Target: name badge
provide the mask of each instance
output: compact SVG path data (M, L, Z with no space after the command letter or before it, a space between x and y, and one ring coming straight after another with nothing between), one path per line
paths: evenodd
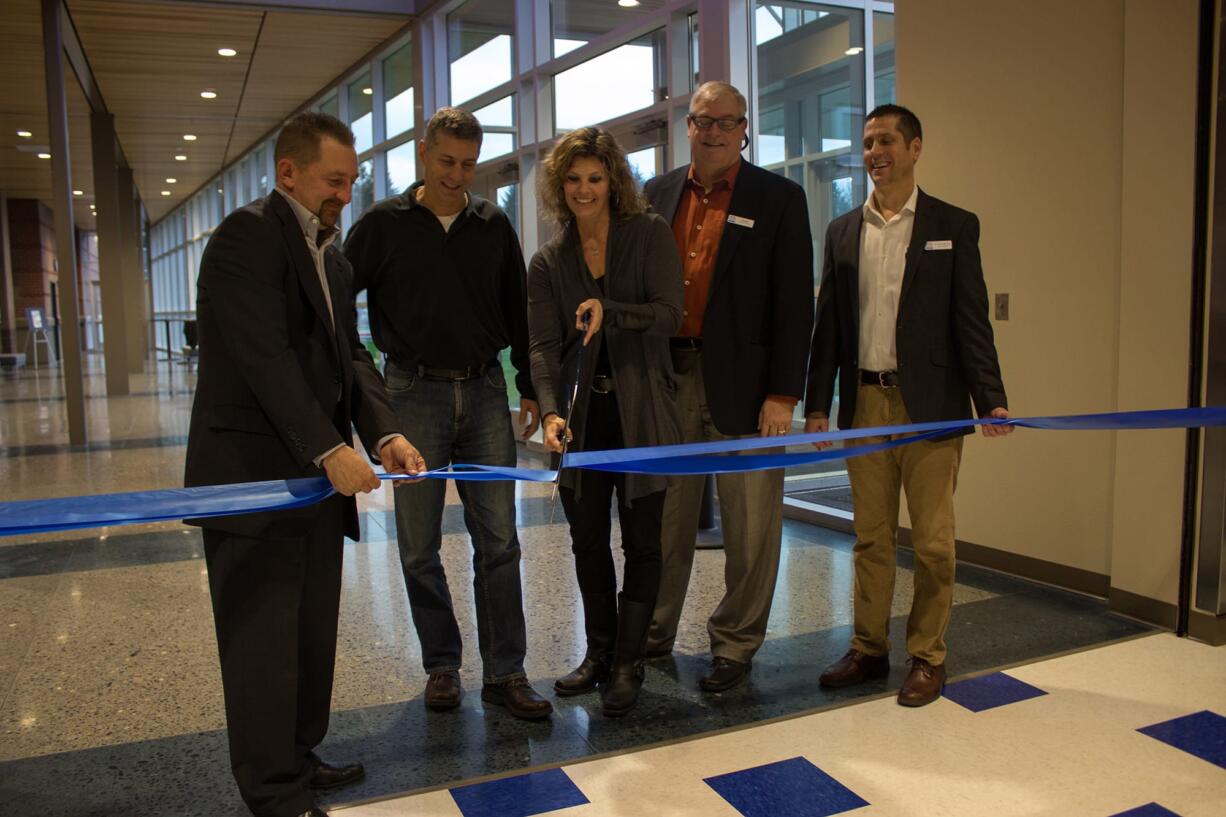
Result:
M753 228L755 223L754 219L747 218L729 214L726 222L739 226L747 228Z
M952 240L937 240L935 241L929 241L925 244L924 249L926 251L939 250L953 250L953 244Z

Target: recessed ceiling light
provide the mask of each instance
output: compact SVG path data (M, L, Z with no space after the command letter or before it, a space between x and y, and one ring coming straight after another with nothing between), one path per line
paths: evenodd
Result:
M200 96L205 99L210 100L214 99L218 96L215 90L209 89L205 89L200 92Z
M73 193L74 196L83 196L84 192L80 190L74 190Z
M41 152L36 155L40 159L51 159L51 153Z
M173 158L177 161L186 161L188 157L184 154L176 154Z
M32 138L32 132L25 130L17 130L17 135L22 138Z
M168 197L172 195L171 191L167 190L163 190L162 192L161 190L161 195L165 197Z
M374 90L370 87L366 87L362 89L362 93L366 95L372 95Z
M177 183L177 178L172 177L168 177L167 179L166 177L166 183L169 184L173 184Z
M197 136L193 134L184 134L182 138L186 141L197 141Z
M625 8L631 8L639 6L640 4L639 0L618 0L618 6Z
M857 55L863 52L863 47L854 46L846 49L845 54L851 56Z
M233 57L237 55L237 52L234 48L223 47L218 49L217 53L223 57Z

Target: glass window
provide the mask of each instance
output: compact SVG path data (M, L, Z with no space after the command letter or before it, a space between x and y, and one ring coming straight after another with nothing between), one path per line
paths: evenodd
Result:
M890 103L896 103L894 46L894 27L893 14L881 12L874 12L873 17L874 37L874 87L875 105Z
M507 214L514 228L518 232L520 228L519 213L519 185L517 181L497 188L495 192L495 201Z
M271 191L268 170L269 148L263 145L256 151L255 158L255 163L257 183L257 187L256 196L262 196Z
M866 181L855 146L864 110L863 11L811 3L794 2L786 4L758 3L754 15L758 71L756 154L759 163L800 183L805 189L814 230L815 258L821 260L826 223L865 199Z
M386 155L388 196L397 195L407 190L416 179L415 160L415 142L411 140L389 150Z
M320 103L318 106L319 111L334 117L339 118L338 95L332 94Z
M373 91L369 70L346 87L349 110L350 126L354 134L356 151L360 154L369 149L373 143Z
M699 22L697 12L688 15L689 40L690 44L690 90L697 88L699 84L700 66L700 55Z
M480 156L482 162L513 152L516 147L516 138L514 116L514 95L509 95L485 107L473 112L482 126L484 133Z
M352 187L351 214L350 226L359 219L364 212L374 203L373 162L368 160L360 163L358 179Z
M665 84L661 68L662 60L656 57L664 53L664 29L660 29L612 50L556 75L554 82L555 128L559 133L578 127L599 123L650 106L665 97Z
M494 87L509 81L512 77L513 59L514 4L499 0L469 0L448 16L448 56L450 64L450 97L452 105L459 105Z
M412 59L411 44L406 44L383 61L383 77L384 95L386 99L385 110L386 133L384 138L390 139L413 127L413 107L414 101L412 83Z
M626 24L651 14L665 6L664 0L641 0L632 6L624 6L614 2L593 3L580 0L550 0L553 50L553 56L558 57Z
M654 146L627 153L627 159L631 172L640 186L658 174L659 170L658 157L660 149Z

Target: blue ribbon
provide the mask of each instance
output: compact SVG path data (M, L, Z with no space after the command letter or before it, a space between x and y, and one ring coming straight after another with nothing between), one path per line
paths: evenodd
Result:
M853 457L915 443L982 425L1005 425L1048 430L1108 430L1161 429L1226 426L1226 407L1195 408L1003 419L961 420L853 429L766 438L757 437L678 445L570 453L566 466L616 472L679 475L738 472L779 468ZM0 503L0 536L293 509L311 505L334 493L328 479L320 477L189 488L182 488ZM419 477L484 481L507 479L536 482L553 482L556 471L481 465L457 465L429 471ZM852 447L786 453L771 451L780 447L885 437ZM403 475L378 475L385 480L414 479Z

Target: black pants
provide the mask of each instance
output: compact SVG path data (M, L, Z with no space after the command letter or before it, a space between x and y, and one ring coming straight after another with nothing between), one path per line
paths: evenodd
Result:
M307 783L312 770L313 750L324 738L328 725L335 659L343 548L343 498L335 495L324 502L314 529L306 536L283 539L245 537L205 527L203 536L221 667L232 769L242 798L255 816L295 817L314 806Z
M631 506L626 503L624 474L584 469L580 474L580 486L578 499L574 490L562 486L559 491L570 528L578 582L582 594L615 593L617 589L616 572L610 547L611 529L611 501L615 488L618 496L618 509L625 563L622 593L627 600L654 603L658 594L661 571L661 528L665 491L660 491L635 499ZM584 450L622 448L621 425L615 395L593 394L589 403L584 439Z

